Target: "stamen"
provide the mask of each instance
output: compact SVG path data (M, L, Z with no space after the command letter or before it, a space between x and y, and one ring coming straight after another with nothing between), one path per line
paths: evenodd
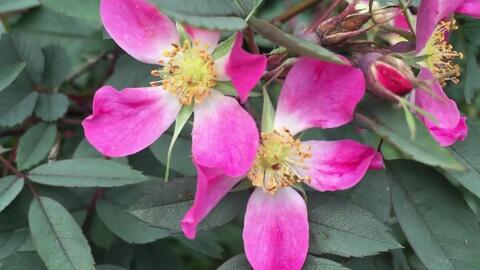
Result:
M207 50L208 47L201 47L199 41L191 41L186 40L181 47L179 44L172 44L172 49L164 51L163 55L169 59L166 63L163 61L158 62L164 66L160 69L151 71L151 75L162 79L151 82L151 86L162 86L163 88L179 98L181 103L185 105L189 105L193 102L200 103L211 93L211 89L216 85L217 78L215 73L214 62L213 58Z
M257 157L253 167L248 174L248 178L252 181L252 186L262 187L267 192L274 194L278 188L291 186L300 183L305 182L309 183L311 178L304 173L308 168L305 161L311 157L310 147L305 147L297 138L295 140L287 128L281 131L274 131L270 133L261 133L261 144L257 153Z
M461 74L461 69L459 65L454 63L455 58L463 59L463 54L454 50L452 45L447 43L445 36L449 32L453 30L457 30L458 28L454 19L450 21L443 21L439 23L432 36L426 45L425 50L427 57L425 61L428 67L444 86L448 80L456 84L460 82L459 78Z

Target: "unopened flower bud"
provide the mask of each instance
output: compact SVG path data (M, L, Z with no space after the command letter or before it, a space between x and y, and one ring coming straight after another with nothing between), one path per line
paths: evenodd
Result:
M399 96L405 95L411 92L414 86L412 82L414 76L409 65L408 65L400 59L389 55L384 55L377 53L369 53L364 55L360 62L360 68L364 71L366 78L368 91L377 96L391 100L395 100L392 94Z

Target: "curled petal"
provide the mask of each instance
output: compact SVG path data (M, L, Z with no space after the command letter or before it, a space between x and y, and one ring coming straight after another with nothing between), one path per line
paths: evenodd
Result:
M374 148L367 146L351 140L341 140L339 141L306 141L302 143L306 147L310 147L312 152L312 158L308 160L306 165L308 168L306 172L311 178L310 186L320 191L332 191L348 189L356 185L364 176L368 169L379 169L383 168L383 162L381 154L377 152Z
M198 28L192 26L186 25L184 25L185 30L192 40L200 42L200 45L204 46L208 46L208 51L212 53L215 49L217 45L220 38L220 33L216 31L209 30Z
M109 86L104 86L98 90L95 94L93 102L93 114L87 117L82 123L84 128L86 138L98 151L107 156L114 157L126 156L137 152L145 148L154 142L174 121L179 112L181 106L177 99L161 88L127 88L122 91L118 91Z
M191 239L195 238L198 225L230 190L234 186L240 181L242 177L231 177L224 174L219 170L206 168L196 165L198 174L197 181L197 188L195 194L194 202L192 206L185 215L181 222L181 226L185 236Z
M326 128L332 128L340 126L347 123L352 120L355 108L363 96L366 88L364 76L359 69L346 65L342 65L325 62L311 58L303 57L296 63L290 71L285 81L279 98L275 120L275 129L288 128L294 134L313 127Z
M267 58L262 55L248 53L242 48L243 38L241 33L237 33L235 41L230 53L215 62L219 80L231 80L240 98L241 102L245 102L250 92L260 80L266 69L267 62Z
M133 57L142 62L152 64L157 64L161 60L165 60L163 54L164 50L169 49L172 43L179 43L179 36L175 24L165 16L152 4L145 0L101 0L100 9L100 13L103 24L108 33L120 47Z
M425 46L432 35L437 25L440 21L448 16L453 13L456 9L460 7L465 0L452 1L448 0L422 0L418 9L418 13L416 27L417 34L416 45L416 49L417 53L422 51Z
M459 7L456 11L458 13L464 14L472 17L479 18L480 18L480 0L467 0L465 1L464 1L463 5Z
M454 143L456 139L463 139L467 132L466 124L464 124L458 108L457 104L445 94L439 82L434 77L432 73L427 68L422 68L419 75L419 79L432 82L430 88L433 93L428 93L420 89L416 89L415 94L415 104L429 113L435 119L430 119L426 117L422 116L420 118L424 123L434 138L443 146L448 146Z
M281 188L273 195L266 193L261 189L257 188L250 197L247 207L244 224L243 236L246 256L252 267L256 270L298 270L302 268L307 254L309 237L309 229L306 206L304 200L296 191L291 188Z
M211 95L203 102L195 107L194 111L195 115L194 124L192 134L192 147L193 159L198 166L209 168L215 168L230 176L240 176L245 175L252 165L254 161L259 142L259 132L253 119L239 104L234 98L225 96L214 90Z

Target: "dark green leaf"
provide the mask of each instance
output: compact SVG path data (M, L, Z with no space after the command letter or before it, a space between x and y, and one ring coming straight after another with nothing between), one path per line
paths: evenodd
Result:
M11 175L12 176L8 176L1 178L0 179L0 212L4 210L16 197L19 194L23 187L24 183L24 179L16 177Z
M347 268L336 262L327 259L315 257L313 256L307 256L307 258L303 268L303 270L349 270L349 268Z
M70 59L65 49L57 45L48 45L42 49L45 59L45 66L43 76L43 81L48 87L52 89L56 89L65 80L71 69L71 64ZM82 5L86 2L90 1L83 1L81 4Z
M112 161L102 159L88 158L83 159L78 159L58 161L48 164L42 165L32 170L29 175L32 181L48 185L74 187L111 187L139 183L149 179L143 175L138 171L132 169L128 166Z
M0 260L4 260L3 259L8 257L15 253L21 246L25 241L29 235L29 232L27 228L22 228L8 232L4 232L0 233ZM0 264L0 269L2 269L1 266Z
M39 123L28 130L20 139L16 158L16 162L19 169L22 170L28 169L35 165L39 163L46 158L52 147L54 145L57 134L57 128L55 124Z
M178 238L182 244L191 248L197 252L214 258L221 259L223 254L224 250L220 244L218 239L214 233L210 231L201 231L196 235L194 239L188 239L182 235L176 236L177 240Z
M54 121L60 119L66 113L68 109L69 103L67 96L61 93L54 93L52 94L40 94L35 108L35 115L39 117L45 121Z
M52 199L45 197L36 197L32 203L28 214L29 226L34 245L43 261L47 266L49 270L95 270L94 261L87 240L83 234L81 229L74 219L62 205Z
M25 63L20 63L16 64L7 65L0 67L0 91L1 91L11 84L19 75L26 65Z
M151 70L155 69L156 67L151 65L147 65L143 63L137 61L131 57L127 55L122 55L118 60L115 66L115 71L112 77L111 76L105 84L110 85L120 90L127 87L144 87L148 86L150 82L157 79L150 74Z
M248 270L252 269L245 255L246 254L240 254L231 258L221 265L217 270Z
M196 170L193 164L191 154L191 139L186 139L182 137L179 137L172 152L170 167L175 171L185 176L191 176L196 174ZM164 133L154 144L150 145L150 149L154 155L162 164L167 165L167 156L168 148L173 136L168 133Z
M151 244L146 245L138 246L135 251L136 263L136 269L147 270L158 270L158 266L161 265L162 269L175 270L183 270L182 263L167 243L163 241L158 241Z
M452 170L460 170L464 169L462 165L452 157L448 150L442 147L434 140L425 127L419 120L416 120L416 136L413 140L410 136L410 132L404 118L402 110L387 102L380 102L377 100L369 100L373 102L368 102L362 105L360 110L356 117L357 120L365 125L387 141L395 146L407 156L413 159L426 164Z
M59 13L64 15L81 19L86 20L92 21L100 24L100 17L99 12L100 0L86 0L82 1L72 0L42 0L43 5Z
M98 265L96 268L96 270L126 270L128 269L119 266L111 265Z
M347 203L344 199L333 197L320 203L318 207L309 211L310 231L311 236L310 247L310 252L317 254L329 253L347 257L360 257L374 255L387 250L401 248L393 236L389 233L389 229L369 212L357 206Z
M40 4L39 0L2 0L0 3L0 13L5 13L26 9L31 8L40 5Z
M480 229L477 219L462 199L460 194L452 188L438 172L426 166L410 161L397 161L386 164L392 176L392 200L395 212L402 229L412 247L425 265L432 270L475 269L480 265Z
M180 221L183 217L186 211L191 207L195 191L196 181L192 178L179 178L163 184L159 184L155 187L146 195L141 198L136 204L131 207L130 212L137 217L152 226L176 232L180 232ZM227 223L237 216L243 207L246 197L244 192L229 193L206 218L202 222L198 228L200 230L217 227Z
M13 255L5 259L0 261L0 270L47 270L37 253L33 252L21 252Z
M262 36L271 41L275 43L288 49L288 51L295 54L309 56L317 58L326 61L341 64L345 64L338 56L338 55L332 52L327 49L315 44L298 38L294 36L284 32L271 24L263 20L253 17L252 17L249 22Z
M8 87L0 93L0 126L13 126L20 123L24 120L31 115L34 109L36 101L38 97L38 92L31 92L30 86L20 85L14 83Z

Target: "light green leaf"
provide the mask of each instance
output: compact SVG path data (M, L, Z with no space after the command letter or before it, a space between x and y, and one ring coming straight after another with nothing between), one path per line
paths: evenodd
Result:
M193 105L188 105L183 106L176 119L174 132L167 153L166 167L165 182L168 182L170 166L172 153L173 148L178 137L180 133L189 119L193 113Z
M122 55L118 60L115 66L115 70L112 76L107 80L106 84L114 87L118 89L122 89L128 87L143 87L148 86L150 82L157 80L150 73L156 66L146 65L137 61L131 57L127 55Z
M25 87L25 85L17 85L14 83L8 87L0 93L0 126L13 126L20 123L24 120L31 115L34 109L36 101L38 97L38 93L31 91L29 86Z
M310 231L311 236L310 247L310 252L318 255L326 253L347 257L360 257L374 255L387 250L401 248L401 246L389 232L388 227L378 220L369 212L357 206L348 203L343 199L334 197L327 200L322 201L319 206L309 211Z
M370 100L360 106L362 107L356 115L356 120L367 126L384 139L396 147L406 156L415 160L432 166L436 166L451 170L463 170L464 168L449 152L448 150L440 146L431 136L425 126L416 119L416 137L413 141L410 136L410 132L406 123L401 109L387 102L377 102L374 100Z
M411 161L396 161L387 163L387 168L392 176L392 200L395 212L401 227L410 244L427 268L434 270L475 269L480 265L480 229L477 218L462 199L461 194L451 187L440 174L431 168Z
M61 93L54 93L52 94L39 94L39 95L35 109L35 115L39 117L45 121L54 121L59 119L64 116L67 111L70 104L68 98L65 94Z
M0 179L0 212L4 210L17 196L21 191L23 187L24 183L24 179L22 178L18 178L15 176L12 175L1 178Z
M16 252L21 246L25 241L29 235L28 228L24 227L16 230L4 232L0 233L0 261L10 256ZM1 261L0 264L0 269L4 269L1 266Z
M28 169L35 165L36 165L46 158L52 147L54 145L57 134L57 128L55 124L39 123L28 130L20 139L16 158L16 162L19 169L22 170Z
M0 91L1 91L11 84L19 75L26 65L25 63L19 63L17 64L7 65L0 67Z
M57 202L47 197L36 197L32 203L28 214L29 226L33 242L42 260L47 266L49 270L95 270L94 261L87 240L83 234L82 230L75 220L65 208Z
M479 157L480 150L480 146L479 142L480 138L480 124L474 121L468 121L469 130L469 134L463 142L458 142L451 147L451 152L456 159L460 161L462 165L467 169L463 172L458 172L454 171L442 170L443 174L448 178L453 180L459 183L480 198L480 155Z
M29 172L29 177L32 181L43 184L56 186L77 187L109 187L120 186L139 183L149 179L140 172L132 169L128 166L112 161L101 159L87 158L77 159L58 161L48 164L42 165Z
M80 19L85 20L91 21L100 24L100 16L99 12L100 0L86 0L82 1L72 0L41 0L44 6L64 15Z
M0 2L0 13L5 13L17 11L34 7L39 6L40 4L39 0L3 0L1 1Z
M270 132L274 130L274 125L275 111L272 104L268 93L266 89L264 88L262 92L263 94L263 108L262 112L261 131L264 132Z
M236 33L225 40L223 41L217 46L212 54L213 59L216 60L217 60L230 53L236 39Z
M271 24L263 20L253 17L248 21L262 36L278 45L285 47L291 53L314 57L326 61L341 64L346 64L339 57L338 55L332 52L327 49L315 44L298 38L294 36L284 32Z

